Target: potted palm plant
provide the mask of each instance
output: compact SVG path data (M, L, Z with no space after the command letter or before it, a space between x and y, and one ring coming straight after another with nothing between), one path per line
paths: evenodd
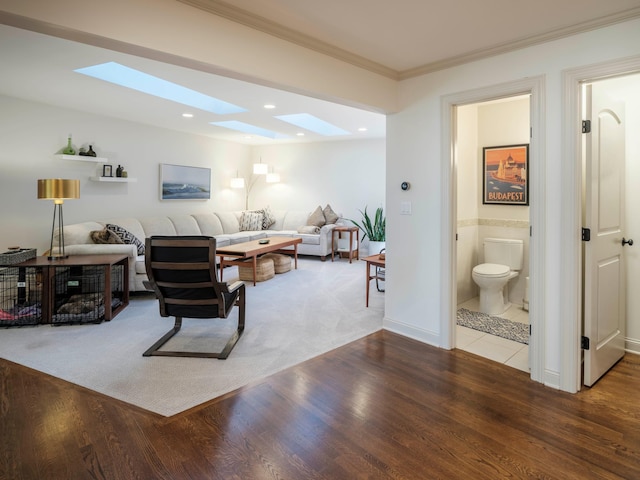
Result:
M362 220L360 224L354 220L348 220L350 221L364 232L363 238L369 238L369 254L374 254L378 253L385 248L386 240L385 232L386 222L382 207L378 207L373 218L370 218L367 212L367 207L365 207L364 212L359 210L362 215Z

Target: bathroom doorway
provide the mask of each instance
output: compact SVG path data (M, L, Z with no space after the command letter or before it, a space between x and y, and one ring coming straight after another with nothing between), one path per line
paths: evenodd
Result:
M530 223L528 202L486 202L491 189L526 195L528 183L526 158L516 160L510 155L520 151L528 152L530 136L530 95L526 94L456 106L455 124L456 138L455 158L457 187L456 298L456 347L529 373L529 314L528 310L529 240ZM505 307L488 309L480 303L480 288L472 275L473 268L485 262L483 246L485 238L510 239L522 244L522 264L516 267L502 290ZM496 171L489 172L485 164L487 151L495 151L492 147L498 147L500 154L505 156L503 169L512 169L515 173L509 178L498 177Z

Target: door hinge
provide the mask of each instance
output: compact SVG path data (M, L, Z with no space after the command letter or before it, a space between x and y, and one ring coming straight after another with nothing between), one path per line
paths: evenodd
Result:
M581 339L581 348L584 350L589 350L590 348L590 341L588 337L582 336Z
M590 229L588 228L582 228L582 232L581 239L586 242L590 241Z
M582 123L582 133L590 133L591 131L591 120L583 120Z
M533 335L532 334L532 326L530 323L529 328L529 336Z
M456 241L458 241L458 233L456 233L455 238Z

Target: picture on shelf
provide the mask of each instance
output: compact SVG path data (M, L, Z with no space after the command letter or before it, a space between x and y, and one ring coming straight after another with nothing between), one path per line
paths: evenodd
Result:
M111 177L113 176L112 171L112 165L106 164L104 165L103 166L103 171L102 176L105 177Z
M161 200L182 199L210 199L211 179L211 168L195 167L166 164L160 164L160 180Z

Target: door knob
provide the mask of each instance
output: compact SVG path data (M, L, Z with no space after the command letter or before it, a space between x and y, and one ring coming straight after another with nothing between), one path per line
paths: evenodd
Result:
M627 244L630 246L633 246L633 239L626 240L623 236L622 241L622 246L626 246L624 245Z

